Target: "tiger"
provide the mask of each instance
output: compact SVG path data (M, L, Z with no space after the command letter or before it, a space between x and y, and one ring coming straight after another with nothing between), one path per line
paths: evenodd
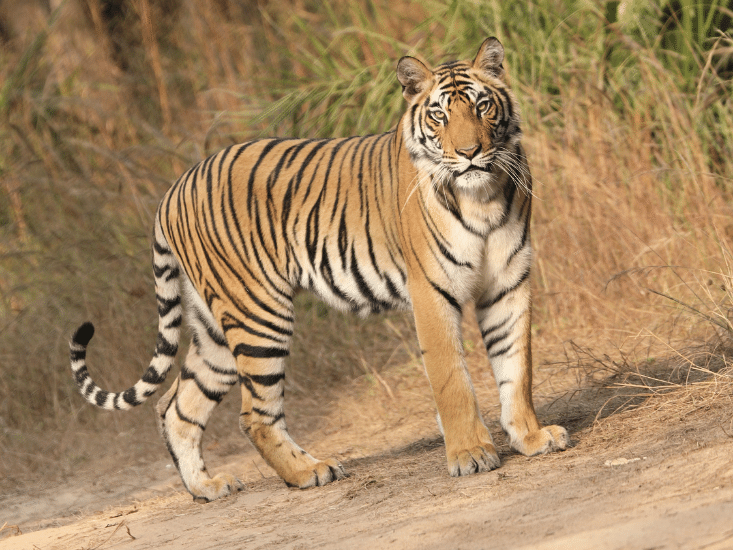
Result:
M73 377L86 401L104 409L125 410L140 405L159 388L176 361L184 318L192 339L178 376L155 407L158 429L185 486L196 502L207 503L245 489L239 478L227 473L209 474L202 455L202 434L214 409L237 381L241 391L240 428L270 467L291 487L309 488L345 478L346 472L338 459L316 460L289 436L284 415L285 360L289 356L295 321L293 298L297 291L310 290L331 306L361 315L395 309L412 310L421 355L436 407L450 476L463 476L498 468L501 460L481 414L466 364L462 335L463 310L472 305L501 399L500 424L514 450L529 456L567 448L569 435L563 426L539 424L532 398L530 243L532 180L523 146L519 106L506 80L503 44L492 36L483 42L473 60L443 63L432 70L414 56L401 57L395 70L407 107L395 128L383 134L325 139L266 138L230 146L191 167L165 192L154 219L152 255L158 313L158 334L153 358L142 376L130 389L115 393L100 389L87 372L86 351L95 329L89 321L78 327L69 344Z

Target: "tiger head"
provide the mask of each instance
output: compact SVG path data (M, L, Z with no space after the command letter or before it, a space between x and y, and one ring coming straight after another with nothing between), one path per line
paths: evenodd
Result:
M403 88L403 95L408 103L408 110L403 120L403 136L413 164L430 175L433 181L453 182L458 189L471 192L489 187L500 172L514 173L515 146L521 137L519 111L517 103L506 82L503 65L504 49L499 41L492 37L483 42L473 62L458 61L442 64L432 71L417 59L407 56L400 59L397 68L397 77Z

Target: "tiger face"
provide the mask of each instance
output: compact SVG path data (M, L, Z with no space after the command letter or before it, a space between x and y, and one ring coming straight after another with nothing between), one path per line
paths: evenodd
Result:
M514 97L505 82L503 65L504 51L498 40L489 37L482 45L472 63L461 61L446 63L432 71L414 57L403 57L398 64L397 76L409 105L402 129L404 139L412 160L418 169L430 175L432 180L452 184L459 190L470 192L489 189L497 180L499 168L505 169L513 164L511 154L521 137L519 111Z

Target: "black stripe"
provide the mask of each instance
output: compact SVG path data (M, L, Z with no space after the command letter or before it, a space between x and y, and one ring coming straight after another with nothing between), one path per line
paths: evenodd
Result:
M326 244L325 238L321 257L321 261L319 269L324 282L326 283L333 294L348 304L352 305L352 309L354 309L356 305L355 300L349 296L337 286L333 276L333 272L331 267Z
M261 151L256 161L252 165L249 172L247 200L247 211L249 216L251 217L253 204L255 195L253 191L254 183L257 170L264 159L274 147L281 143L281 140L273 139L266 144ZM233 162L230 166L228 182L232 182L232 172ZM237 222L237 228L240 235L239 227ZM235 211L233 207L231 211Z
M202 431L205 430L205 426L198 422L184 415L180 409L178 400L176 400L175 410L177 414L180 419L201 429Z
M503 355L509 351L513 347L517 340L518 339L514 339L511 343L495 352L489 353L489 358L494 358Z
M389 293L393 300L397 301L401 301L402 297L399 292L399 291L389 276L389 275L385 274L383 279Z
M159 317L165 317L170 311L181 303L181 298L178 296L170 300L162 298L161 296L156 296L159 303L158 307L158 311Z
M213 372L220 375L229 376L237 376L238 374L236 370L226 370L218 366L211 363L207 360L203 359L204 364Z
M149 366L142 377L142 381L151 384L157 385L162 384L165 380L167 373L158 373L156 369L152 366Z
M281 236L288 235L287 226L292 205L292 198L295 190L295 176L288 181L288 185L282 201L281 212ZM311 140L304 140L296 146L288 150L294 149L292 155L288 164L288 168L295 157L298 156L304 147L311 143Z
M249 287L245 286L244 290L247 294L247 295L258 307L271 315L289 323L294 323L294 318L290 315L281 313L270 306L260 299ZM254 314L249 315L254 318ZM264 324L263 320L260 324Z
M180 473L179 459L174 450L170 442L167 437L168 436L164 436L166 447L169 452L176 467L176 468ZM186 484L186 488L188 489L188 487ZM185 482L184 480L184 484L185 486Z
M164 355L170 357L175 357L177 353L178 349L177 343L168 342L162 334L163 333L158 333L155 355Z
M488 299L484 302L480 304L478 304L477 308L482 309L488 308L494 305L508 294L512 292L518 288L521 284L527 280L530 274L530 268L528 267L523 273L517 282L511 287L505 289L498 293L494 298Z
M166 244L159 244L158 240L153 239L153 247L156 253L162 256L171 255L172 253L170 249L171 248L165 248Z
M74 373L74 377L77 384L80 388L84 385L83 384L89 377L88 371L86 366L84 366L78 370Z
M510 313L506 318L499 322L491 326L484 330L482 328L481 332L482 338L486 338L489 334L503 327L511 318L512 314Z
M223 329L225 334L232 330L239 329L243 330L249 334L278 343L284 344L287 342L282 339L275 336L264 333L252 328L236 319L229 314L225 314L223 321ZM250 320L253 320L257 322L261 325L276 331L288 337L292 335L292 330L282 329L281 328L271 324L256 316L250 315Z
M347 260L347 252L349 241L348 231L346 221L347 201L345 198L339 223L338 236L338 247L342 270L346 270Z
M277 219L277 211L271 196L269 186L268 189L268 196L265 205L270 236L275 255L278 255L279 249L278 251L279 239L277 238L274 221Z
M412 253L414 257L417 261L420 268L425 278L437 292L439 292L457 312L460 315L462 312L462 307L454 297L430 279L430 278L424 267L420 261L419 256L413 248Z
M185 243L187 238L190 238L190 233L192 225L189 219L189 212L186 206L188 199L186 195L189 186L194 184L203 163L199 163L197 170L191 171L190 178L180 184L175 194L171 194L171 204L174 198L179 215L173 219L177 222L168 230L171 237L178 240L178 251L180 258L180 262L190 275L196 263L190 256L190 252L189 248L180 244ZM169 220L171 226L173 220Z
M275 424L280 420L284 418L284 412L283 414L282 412L277 415L272 417L272 419L268 425L271 426Z
M224 397L228 392L230 388L220 391L212 390L204 386L202 382L196 377L194 380L198 388L201 392L208 400L220 403Z
M253 407L251 410L261 416L269 417L273 419L269 425L273 425L274 424L281 419L284 418L284 413L281 412L277 414L272 414L262 409L256 408L258 407Z
M462 311L462 307L455 298L446 291L438 286L437 284L430 280L428 280L433 288L443 296L446 301L460 314Z
M336 140L334 139L330 157L327 164L327 168L322 181L324 182L324 190L326 184L329 183L329 179L332 168L333 168L335 159L342 147L348 144L349 141L354 140L356 136L344 139ZM340 184L337 188L337 195L334 203L338 203L338 195ZM333 212L332 214L331 221L333 221ZM339 181L340 179L340 169L339 171ZM343 165L342 163L339 168Z
M306 222L306 229L305 242L309 260L311 265L315 266L315 257L317 252L319 236L319 219L321 207L321 202L325 191L325 187L321 189L321 190L313 206L308 214Z
M136 389L133 387L125 391L122 395L125 402L133 406L138 406L143 402L137 398L137 394Z
M247 375L251 380L260 385L267 386L274 386L285 378L285 373L275 373L277 374L261 375L255 375L253 374Z
M327 153L327 149L324 148L333 144L337 140L331 139L323 139L318 142L317 146L312 151L312 157L315 158L315 153L324 149L315 162L311 176L307 184L304 195L301 200L301 204L304 206L310 196L311 192L317 185L314 186L314 182L318 182L322 183L320 189L322 194L326 180L322 177L317 176L318 172ZM305 173L307 165L301 167L298 174L299 181L302 181L302 177ZM311 161L309 154L308 165Z
M165 328L169 329L176 328L180 327L182 323L182 316L178 315L180 316L175 317L172 321L167 324Z
M300 163L298 171L294 178L294 188L297 193L302 181L304 173L319 151L325 146L329 144L331 140L318 140L305 157ZM310 186L306 191L306 195L303 200L308 197ZM309 141L309 143L313 143L313 141Z
M374 246L373 241L371 237L370 222L370 212L368 207L366 211L365 230L365 234L367 241L367 247L370 260L373 268L376 273L382 278L383 278L379 268L377 262L374 251Z
M494 89L494 93L504 101L496 102L503 108L507 110L506 116L503 119L507 121L512 119L514 114L513 109L513 104L510 98L508 93L506 89L500 88Z
M222 347L227 347L228 343L225 336L216 329L210 325L204 315L200 310L196 310L196 316L200 323L203 325L208 336L214 343Z
M243 356L255 358L277 358L289 356L289 350L287 349L259 346L254 346L242 343L237 345L233 351L233 355L236 357Z
M189 380L194 379L195 375L195 372L189 369L185 363L181 366L180 375L180 379L183 380Z
M106 402L109 395L109 392L108 392L104 390L100 389L98 393L95 396L95 401L97 405L97 406L102 407L105 403Z
M153 266L154 276L156 279L161 277L169 268L171 267L167 265L160 267L153 263Z
M348 147L340 157L340 161L336 170L337 175L336 184L336 194L333 200L333 207L330 218L330 222L333 224L340 201L342 174L345 164L348 158ZM342 147L348 145L357 148L361 140L361 136L354 136L349 138L344 139L339 145L335 147L327 172L326 177L329 175L332 168L332 165L336 159L337 152L341 150ZM351 144L354 140L360 140L353 144Z
M372 310L375 312L386 309L390 309L390 305L376 297L372 290L368 285L365 279L359 269L354 247L352 244L351 264L350 269L359 289L360 293L364 296L371 306Z
M239 380L240 384L244 386L250 393L253 398L258 400L263 401L262 397L261 397L252 384L252 381L249 376L239 376Z
M254 235L250 233L250 241L252 245L252 251L262 276L268 284L270 289L287 300L290 300L292 296L288 293L281 290L274 282L269 273L271 270L265 267L261 257L260 251L255 244ZM265 242L261 224L258 205L256 205L256 213L255 224L258 237L262 251L269 261L272 266L276 266L278 264L270 253L271 246ZM272 238L275 239L272 220L268 218ZM287 280L281 276L276 267L275 274L279 275L282 281L289 286ZM273 296L272 292L267 292L274 299L278 299ZM276 251L276 247L277 240L274 240Z
M443 245L442 240L434 231L431 223L429 226L428 224L428 229L441 254L453 264L459 267L465 267L472 268L471 264L467 262L460 261Z
M499 335L492 338L484 342L485 347L488 353L493 346L509 337L511 333L511 330L507 330Z
M508 267L509 265L517 254L526 247L527 239L529 231L529 217L527 217L524 225L523 230L522 236L519 243L512 251L509 255L505 265Z
M506 184L504 189L505 205L503 214L501 219L498 224L492 227L494 230L504 226L509 220L511 211L512 203L513 203L517 188L517 186L509 179Z

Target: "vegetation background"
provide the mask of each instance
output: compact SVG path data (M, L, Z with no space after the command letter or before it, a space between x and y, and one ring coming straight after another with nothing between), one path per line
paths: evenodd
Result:
M650 378L643 367L673 356L717 382L731 379L725 352L731 328L731 239L733 235L733 46L730 3L724 1L478 0L433 1L355 0L316 1L218 0L1 0L0 9L0 491L16 487L36 471L68 475L99 454L115 452L111 437L124 435L125 453L161 453L151 414L103 414L82 402L69 373L67 340L78 324L91 319L99 330L89 353L94 378L108 389L125 389L141 374L153 351L157 323L148 238L159 197L184 169L225 145L264 135L341 136L393 129L404 106L393 71L400 56L414 54L433 65L455 58L472 58L485 36L497 36L505 46L507 71L522 106L526 147L535 179L533 237L534 339L536 369L550 364L578 368L578 383L613 375L645 397L663 390L682 391L683 399L701 399L689 391L690 376L679 376L680 362ZM394 378L420 369L409 314L346 319L305 295L298 302L296 339L288 374L288 391L318 415L318 388L380 382L387 371ZM467 350L481 344L467 336ZM235 431L233 419L220 429ZM730 401L728 389L715 397Z

